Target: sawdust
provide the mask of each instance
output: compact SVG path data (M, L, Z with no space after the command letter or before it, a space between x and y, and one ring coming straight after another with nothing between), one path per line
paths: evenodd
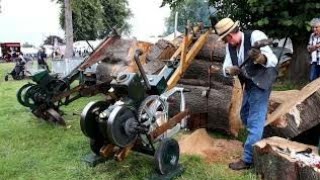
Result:
M205 129L199 129L190 134L182 136L179 141L180 151L183 154L194 155L198 155L203 158L204 158L206 162L210 162L228 163L238 159L241 157L243 151L242 142L235 140L230 140L213 138L209 135Z

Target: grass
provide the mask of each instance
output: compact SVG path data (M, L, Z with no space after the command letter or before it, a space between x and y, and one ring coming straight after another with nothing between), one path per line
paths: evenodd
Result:
M71 103L69 106L61 108L67 113L64 117L71 128L68 129L41 121L31 114L29 110L18 103L16 99L16 93L19 88L30 80L12 81L4 82L4 75L12 69L15 64L9 63L0 63L0 100L1 98L0 110L0 179L8 180L27 179L33 180L44 179L56 180L87 179L143 179L150 176L154 169L152 157L136 153L131 153L128 158L122 162L108 161L93 168L86 165L81 159L90 152L88 140L81 132L79 122L79 115L85 105L90 101L104 98L101 96L97 96L89 98L83 98ZM235 172L228 169L227 164L207 163L199 157L182 155L180 163L187 169L179 179L183 180L192 179L237 180L243 180L258 179L251 170L239 172Z

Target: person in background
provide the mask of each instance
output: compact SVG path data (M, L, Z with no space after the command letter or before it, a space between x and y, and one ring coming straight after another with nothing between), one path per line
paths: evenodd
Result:
M38 55L37 60L38 58L38 66L42 68L44 68L48 71L50 72L49 67L46 61L47 56L45 52L45 48L44 47L40 47L42 48L39 50L37 57Z
M269 46L263 46L259 48L256 47L260 40L266 40L267 36L263 32L258 30L250 31L241 31L239 25L239 21L234 22L231 18L222 18L215 26L216 33L219 35L219 40L222 40L227 43L225 59L223 65L223 72L225 76L238 76L244 89L243 96L243 100L240 114L241 119L247 130L248 134L244 146L244 153L242 158L235 162L229 164L229 168L233 170L239 170L251 168L253 164L253 145L262 138L267 113L269 98L271 91L272 84L275 80L277 76L277 71L276 66L279 61ZM243 64L242 68L239 67Z
M313 31L310 36L309 41L307 48L307 49L310 54L311 58L310 65L311 63L310 74L310 81L312 81L319 77L320 75L320 18L315 18L311 20L310 24L313 30Z

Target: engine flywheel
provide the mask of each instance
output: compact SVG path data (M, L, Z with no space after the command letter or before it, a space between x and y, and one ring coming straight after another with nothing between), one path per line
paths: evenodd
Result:
M120 147L125 147L134 142L137 138L138 134L135 130L136 125L138 124L135 115L132 110L125 106L116 106L112 111L108 119L107 124L107 129L108 139L114 144Z
M81 130L85 136L89 137L89 138L97 140L102 138L102 135L99 129L99 125L97 121L100 113L101 112L109 107L109 102L105 101L94 101L89 103L88 103L83 110L81 114L80 124Z

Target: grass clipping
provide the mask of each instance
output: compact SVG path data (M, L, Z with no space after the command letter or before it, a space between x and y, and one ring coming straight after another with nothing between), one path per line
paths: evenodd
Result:
M235 140L230 140L213 138L209 135L205 129L199 129L188 135L183 135L179 141L180 153L184 154L193 155L198 155L203 158L204 158L206 162L213 162L228 163L233 161L241 157L243 151L242 142Z

